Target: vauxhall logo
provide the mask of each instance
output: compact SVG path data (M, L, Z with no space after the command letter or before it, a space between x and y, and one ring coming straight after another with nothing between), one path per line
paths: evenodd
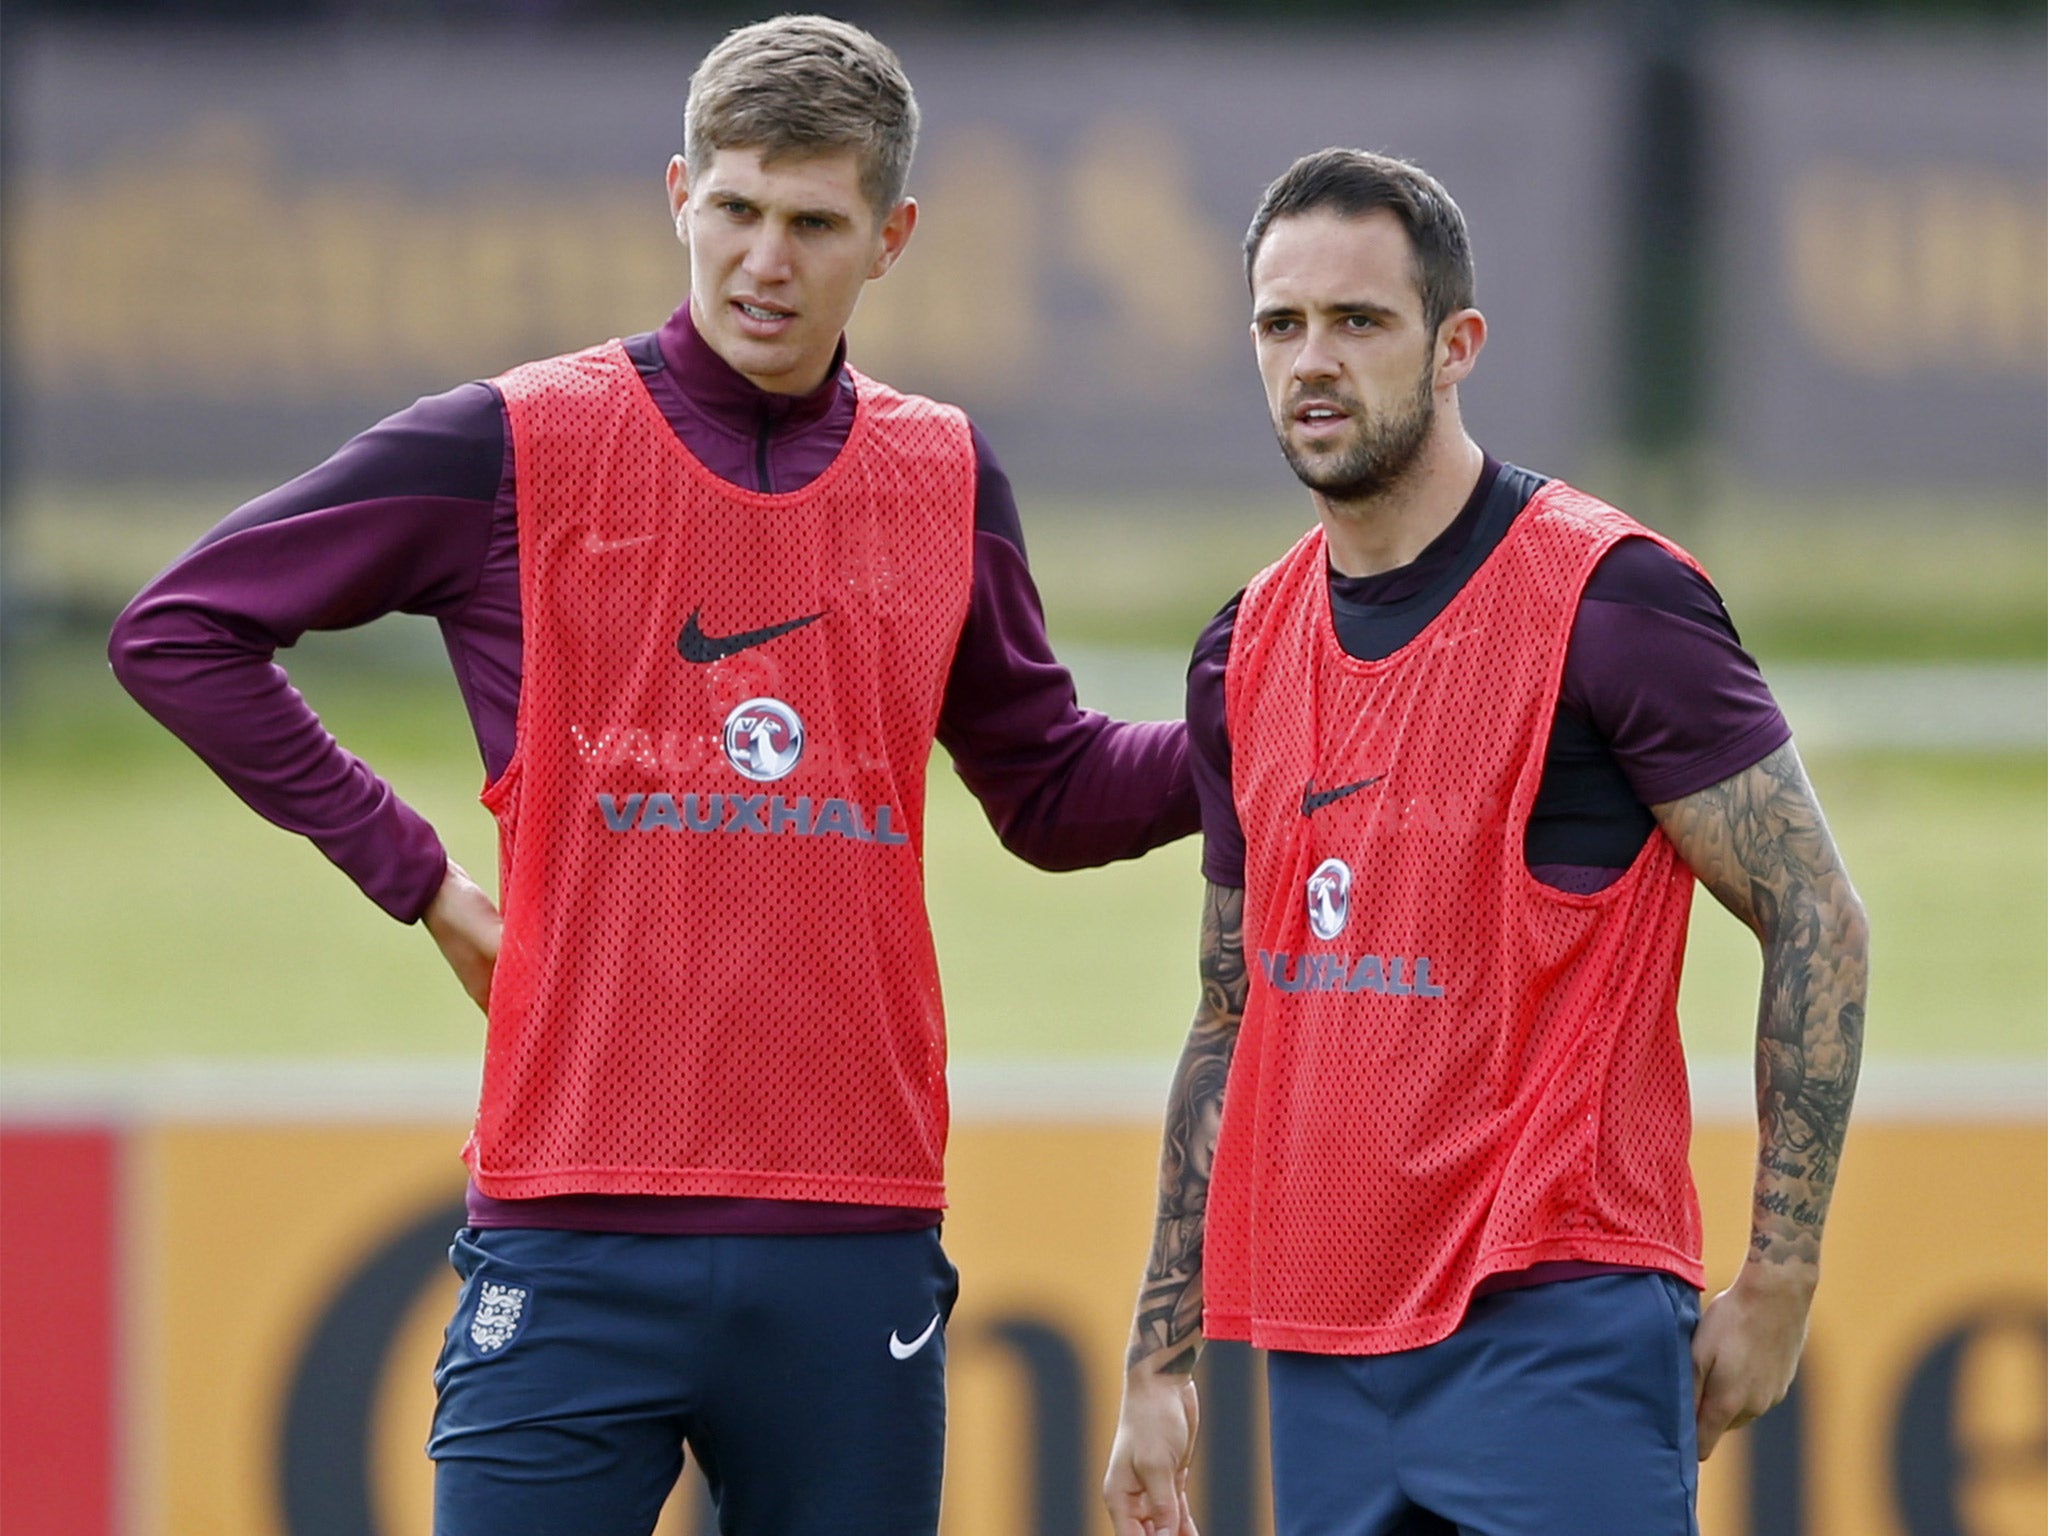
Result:
M596 804L607 832L733 833L769 836L831 837L889 846L907 844L908 834L893 825L894 809L885 803L873 808L871 827L866 808L848 798L799 796L653 792L596 795ZM806 739L802 718L785 701L759 696L740 703L726 716L720 740L728 764L745 778L763 783L785 778L802 760Z
M1332 857L1324 861L1310 876L1305 887L1310 927L1316 937L1327 941L1336 938L1348 924L1350 896L1353 882L1352 870L1340 859Z
M756 782L769 782L785 777L797 764L803 752L805 738L802 721L793 708L778 699L758 697L740 703L727 715L722 734L723 749L733 769Z
M1259 965L1268 983L1281 993L1327 992L1364 993L1437 999L1445 995L1445 988L1432 982L1430 957L1364 955L1355 959L1340 954L1312 953L1297 956L1284 951L1269 951L1262 948L1258 953Z
M835 836L851 841L892 846L908 843L908 835L893 825L894 812L887 803L874 808L871 828L861 805L837 796L816 803L810 795L791 799L783 796L654 792L619 795L599 792L594 799L607 831L616 833L668 831L702 834L725 833L819 837Z

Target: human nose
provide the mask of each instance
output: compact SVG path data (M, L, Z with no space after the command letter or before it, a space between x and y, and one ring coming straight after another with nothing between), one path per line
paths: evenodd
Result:
M1324 381L1337 377L1342 369L1333 351L1328 344L1328 334L1312 326L1305 331L1292 361L1291 372L1295 379L1302 382Z
M743 266L751 279L770 282L785 280L790 274L790 243L784 231L764 223L749 242Z

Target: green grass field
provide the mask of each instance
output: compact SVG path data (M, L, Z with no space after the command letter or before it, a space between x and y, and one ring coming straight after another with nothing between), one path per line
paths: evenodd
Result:
M75 645L33 654L12 674L0 773L0 1062L120 1062L194 1056L293 1058L472 1057L481 1026L421 932L389 922L306 844L259 822L120 693L97 658ZM1872 1057L1973 1056L2014 1059L2048 1057L2048 763L2039 753L1932 756L1866 752L1817 756L1809 764L1874 919ZM1193 951L1200 888L1195 840L1111 870L1054 876L1031 871L1003 853L942 760L934 766L928 881L958 1056L1084 1059L1172 1054L1194 998ZM480 773L451 682L347 640L318 645L296 671L338 735L384 769L476 872L492 868L493 827L473 799ZM1695 1052L1724 1057L1747 1053L1758 979L1754 940L1702 897L1687 978L1683 1018Z
M96 649L105 614L250 488L29 492L8 544L15 589L67 620L20 649L6 679L0 749L0 1061L136 1061L189 1056L297 1058L473 1057L481 1028L422 933L388 921L305 843L259 822L117 690ZM2048 1058L2048 753L1808 752L1809 766L1874 920L1872 1056ZM1109 871L1043 876L1007 857L941 759L930 807L929 891L959 1056L1097 1059L1174 1053L1191 1006L1199 880L1195 840ZM2018 501L1932 508L1907 498L1786 506L1732 491L1658 519L1706 560L1765 668L1786 661L2048 660L2048 520ZM1209 613L1304 526L1305 506L1293 496L1245 508L1201 500L1146 506L1033 500L1026 529L1056 644L1143 647L1182 653ZM482 770L430 626L390 620L356 636L312 636L290 665L331 727L429 816L465 864L488 881L495 834L474 796ZM1702 897L1683 997L1686 1029L1696 1051L1724 1058L1747 1053L1759 971L1753 939Z

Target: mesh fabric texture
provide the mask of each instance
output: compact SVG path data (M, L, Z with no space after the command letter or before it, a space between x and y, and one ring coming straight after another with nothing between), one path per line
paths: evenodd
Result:
M1466 586L1410 644L1379 662L1344 654L1330 617L1325 537L1318 527L1246 589L1225 674L1234 795L1248 840L1244 940L1251 987L1229 1081L1207 1215L1205 1331L1270 1347L1329 1353L1380 1353L1432 1343L1455 1329L1473 1289L1486 1275L1564 1259L1657 1266L1699 1284L1700 1222L1687 1160L1691 1111L1675 1005L1693 878L1659 832L1620 881L1591 896L1557 892L1530 875L1521 850L1579 595L1601 555L1622 537L1653 535L1613 509L1555 481L1538 494Z

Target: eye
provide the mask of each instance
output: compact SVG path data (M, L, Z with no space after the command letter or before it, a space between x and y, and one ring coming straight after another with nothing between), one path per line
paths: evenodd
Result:
M1373 317L1361 314L1353 314L1345 317L1345 322L1348 328L1355 331L1364 331L1375 327L1378 323Z
M1270 337L1278 337L1292 334L1300 323L1294 317L1274 316L1261 321L1261 333Z

